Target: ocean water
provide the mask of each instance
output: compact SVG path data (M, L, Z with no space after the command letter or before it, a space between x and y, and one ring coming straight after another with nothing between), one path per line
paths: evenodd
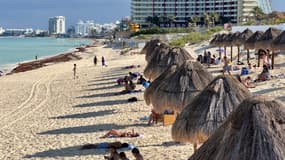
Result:
M36 55L39 59L46 57L70 51L75 48L79 47L80 45L84 44L86 45L91 43L91 40L85 39L67 39L45 38L31 38L11 37L1 37L0 40L0 70L8 72L7 71L11 69L19 63L26 61L34 60Z

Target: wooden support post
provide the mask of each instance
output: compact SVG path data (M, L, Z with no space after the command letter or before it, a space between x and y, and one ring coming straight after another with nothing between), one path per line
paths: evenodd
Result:
M226 46L224 46L224 56L226 56Z
M247 63L249 64L250 63L249 58L250 60L250 53L248 48L247 50Z
M233 46L231 46L231 58L230 56L231 60L232 63L233 59L233 55L232 57L233 52L232 54L233 50Z
M240 46L238 44L238 54L237 61L239 64L240 60Z
M221 47L219 47L219 57L222 58L221 55Z
M195 143L193 144L194 152L194 154L197 150L197 143Z
M274 69L274 51L273 49L272 54L271 58L272 58L271 63L272 67L271 65L272 69Z

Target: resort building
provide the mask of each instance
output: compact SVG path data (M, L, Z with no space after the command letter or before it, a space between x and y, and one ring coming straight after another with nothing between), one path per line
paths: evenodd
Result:
M99 30L97 28L96 30L96 26L94 22L95 21L89 20L85 21L85 22L81 20L75 25L75 34L81 36L90 36Z
M63 16L57 16L49 18L49 34L52 35L64 34L66 33L65 30L65 17Z
M162 22L164 18L167 21L171 21L173 22L168 24L172 25L179 26L187 26L190 18L197 17L199 21L203 23L204 19L204 12L209 14L214 12L218 14L223 22L228 22L237 23L244 20L243 16L244 17L253 16L252 11L254 7L260 7L264 13L268 13L272 12L272 9L270 0L198 0L138 0L131 0L131 17L133 22L139 24L143 26L150 24L146 21L148 17L158 17Z
M0 29L0 35L2 35L5 31L1 26Z

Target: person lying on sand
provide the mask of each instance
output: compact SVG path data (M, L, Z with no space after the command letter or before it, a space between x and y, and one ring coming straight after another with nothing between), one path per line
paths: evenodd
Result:
M240 76L238 74L236 77L238 81L242 83L245 87L250 88L255 88L255 85L251 83L251 77L249 76L242 80Z
M99 137L102 138L111 138L126 137L137 137L141 135L139 134L134 132L134 128L132 131L133 132L120 132L114 129L111 129L111 130L104 135L105 136Z
M122 143L118 141L116 142L109 142L111 143L105 142L94 144L86 144L81 147L81 149L107 149L113 147L117 149L121 148L125 148L129 147L129 144L127 143Z

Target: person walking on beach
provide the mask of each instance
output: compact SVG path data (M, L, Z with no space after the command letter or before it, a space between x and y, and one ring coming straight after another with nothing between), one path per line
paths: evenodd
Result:
M96 54L93 60L95 67L97 64L97 57Z
M105 62L105 59L103 55L102 57L102 66L107 66Z
M76 73L77 67L76 69L76 64L74 64L73 71L74 79L76 79Z

